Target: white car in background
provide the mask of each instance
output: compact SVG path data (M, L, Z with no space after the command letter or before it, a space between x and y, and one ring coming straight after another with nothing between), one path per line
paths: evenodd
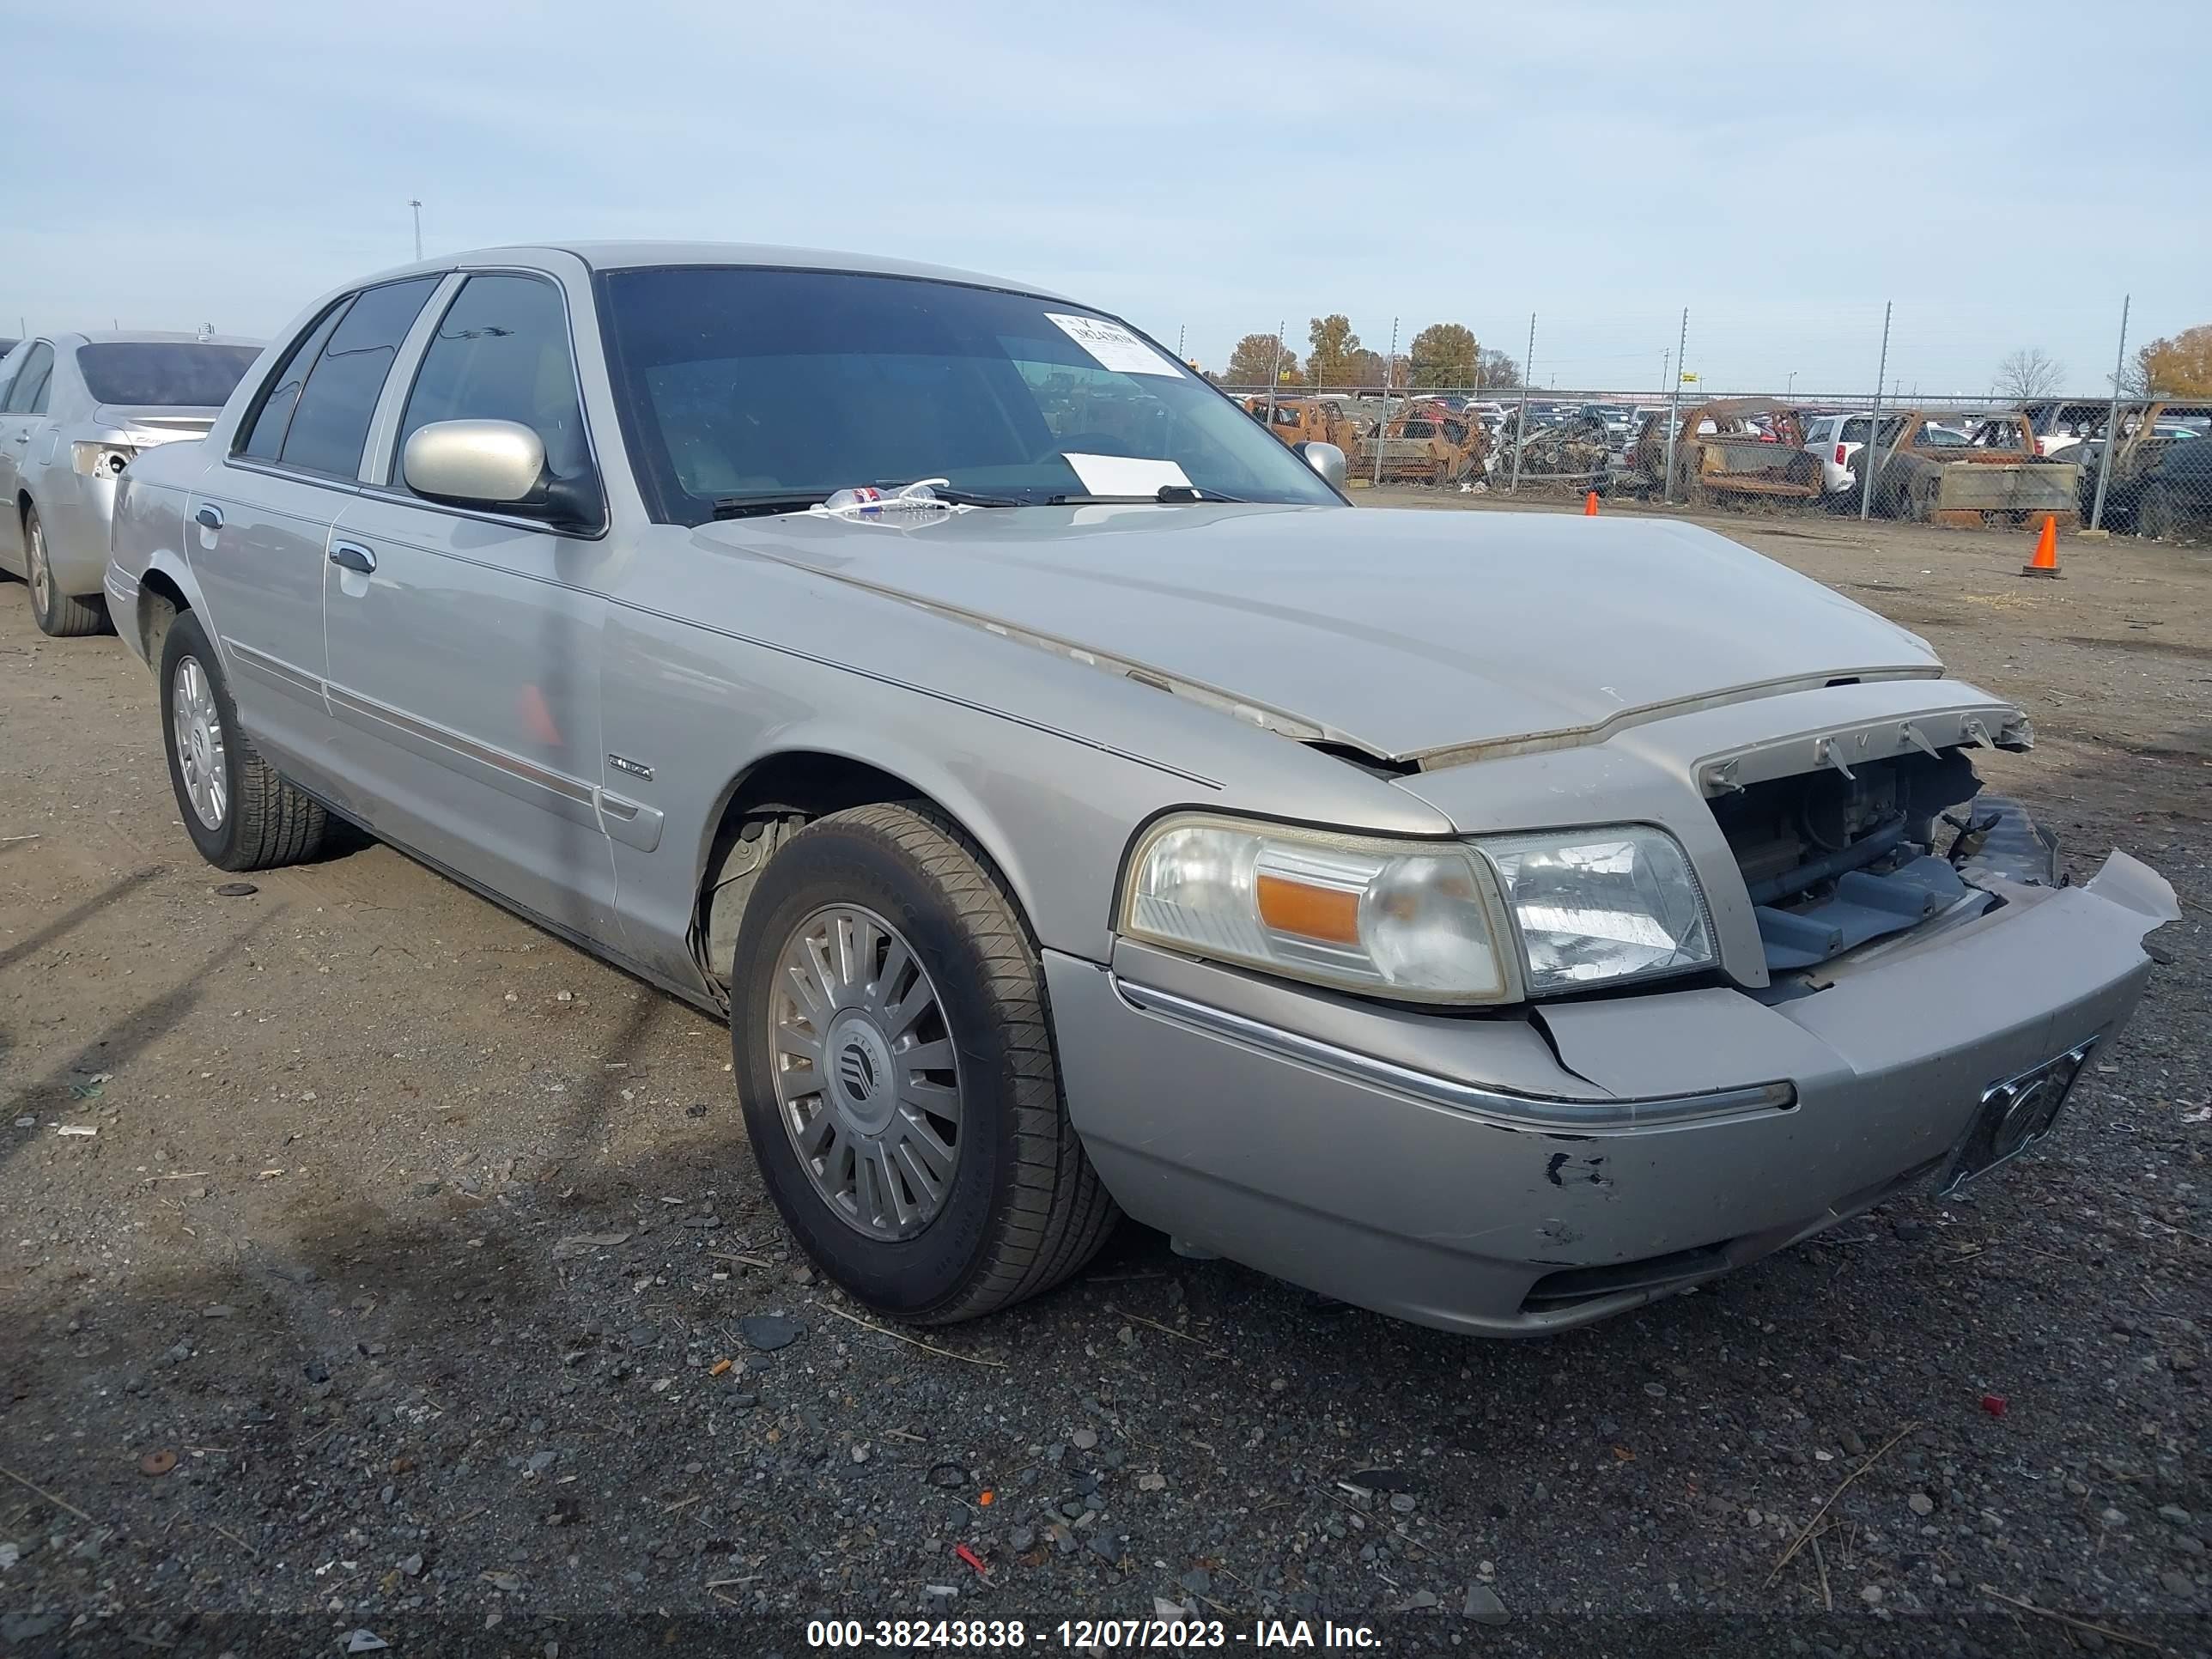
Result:
M1854 492L1859 488L1855 460L1866 439L1869 415L1863 412L1810 416L1807 421L1804 448L1821 459L1824 493L1831 496ZM1966 447L1972 442L1968 433L1958 428L1931 422L1923 425L1919 441L1924 445ZM1884 446L1894 445L1902 431L1904 415L1884 416L1881 430Z
M1852 461L1864 441L1869 416L1862 413L1856 415L1829 415L1809 417L1806 423L1804 449L1820 458L1824 493L1832 496L1856 489L1857 481Z

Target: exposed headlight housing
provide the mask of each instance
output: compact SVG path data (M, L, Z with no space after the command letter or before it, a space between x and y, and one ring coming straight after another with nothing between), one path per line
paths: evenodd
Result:
M1518 997L1510 950L1503 947L1504 914L1490 867L1465 844L1389 840L1194 815L1177 815L1153 825L1135 848L1124 886L1121 932L1211 959L1236 963L1339 988L1413 1000L1474 1004L1503 1002Z
M1534 996L1686 971L1711 966L1717 959L1708 907L1685 854L1671 835L1646 825L1618 825L1485 839L1477 843L1497 873L1520 939L1528 990Z
M78 441L71 444L73 471L88 477L112 478L119 475L138 453L138 447L131 444L95 441Z

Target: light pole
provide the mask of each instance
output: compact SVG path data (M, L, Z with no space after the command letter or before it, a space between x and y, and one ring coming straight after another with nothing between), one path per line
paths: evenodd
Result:
M1788 377L1788 383L1785 389L1785 398L1794 396L1794 381L1796 374L1798 371L1791 371Z
M413 220L415 257L418 262L423 258L420 217L422 204L418 199L410 198L408 204L412 211Z

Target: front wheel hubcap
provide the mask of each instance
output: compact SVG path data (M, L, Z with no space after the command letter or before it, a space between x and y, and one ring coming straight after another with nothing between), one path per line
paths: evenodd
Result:
M195 657L187 655L179 659L173 674L172 690L173 743L185 791L196 816L210 830L221 830L227 812L228 777L222 729L209 675Z
M962 1128L962 1099L957 1060L939 994L907 940L885 919L860 906L836 905L814 912L793 931L779 956L769 1000L768 1023L779 1118L817 1195L844 1223L873 1239L897 1242L922 1231L943 1209L957 1166Z

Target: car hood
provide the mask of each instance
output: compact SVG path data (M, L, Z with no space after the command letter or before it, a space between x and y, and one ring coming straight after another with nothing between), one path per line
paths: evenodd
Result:
M1142 504L982 510L871 521L814 513L707 525L700 538L936 609L1199 696L1299 737L1342 743L1383 757L1437 764L1487 752L1592 741L1642 719L1856 677L1936 677L1942 667L1925 641L1840 595L1711 531L1644 518L1480 512Z

